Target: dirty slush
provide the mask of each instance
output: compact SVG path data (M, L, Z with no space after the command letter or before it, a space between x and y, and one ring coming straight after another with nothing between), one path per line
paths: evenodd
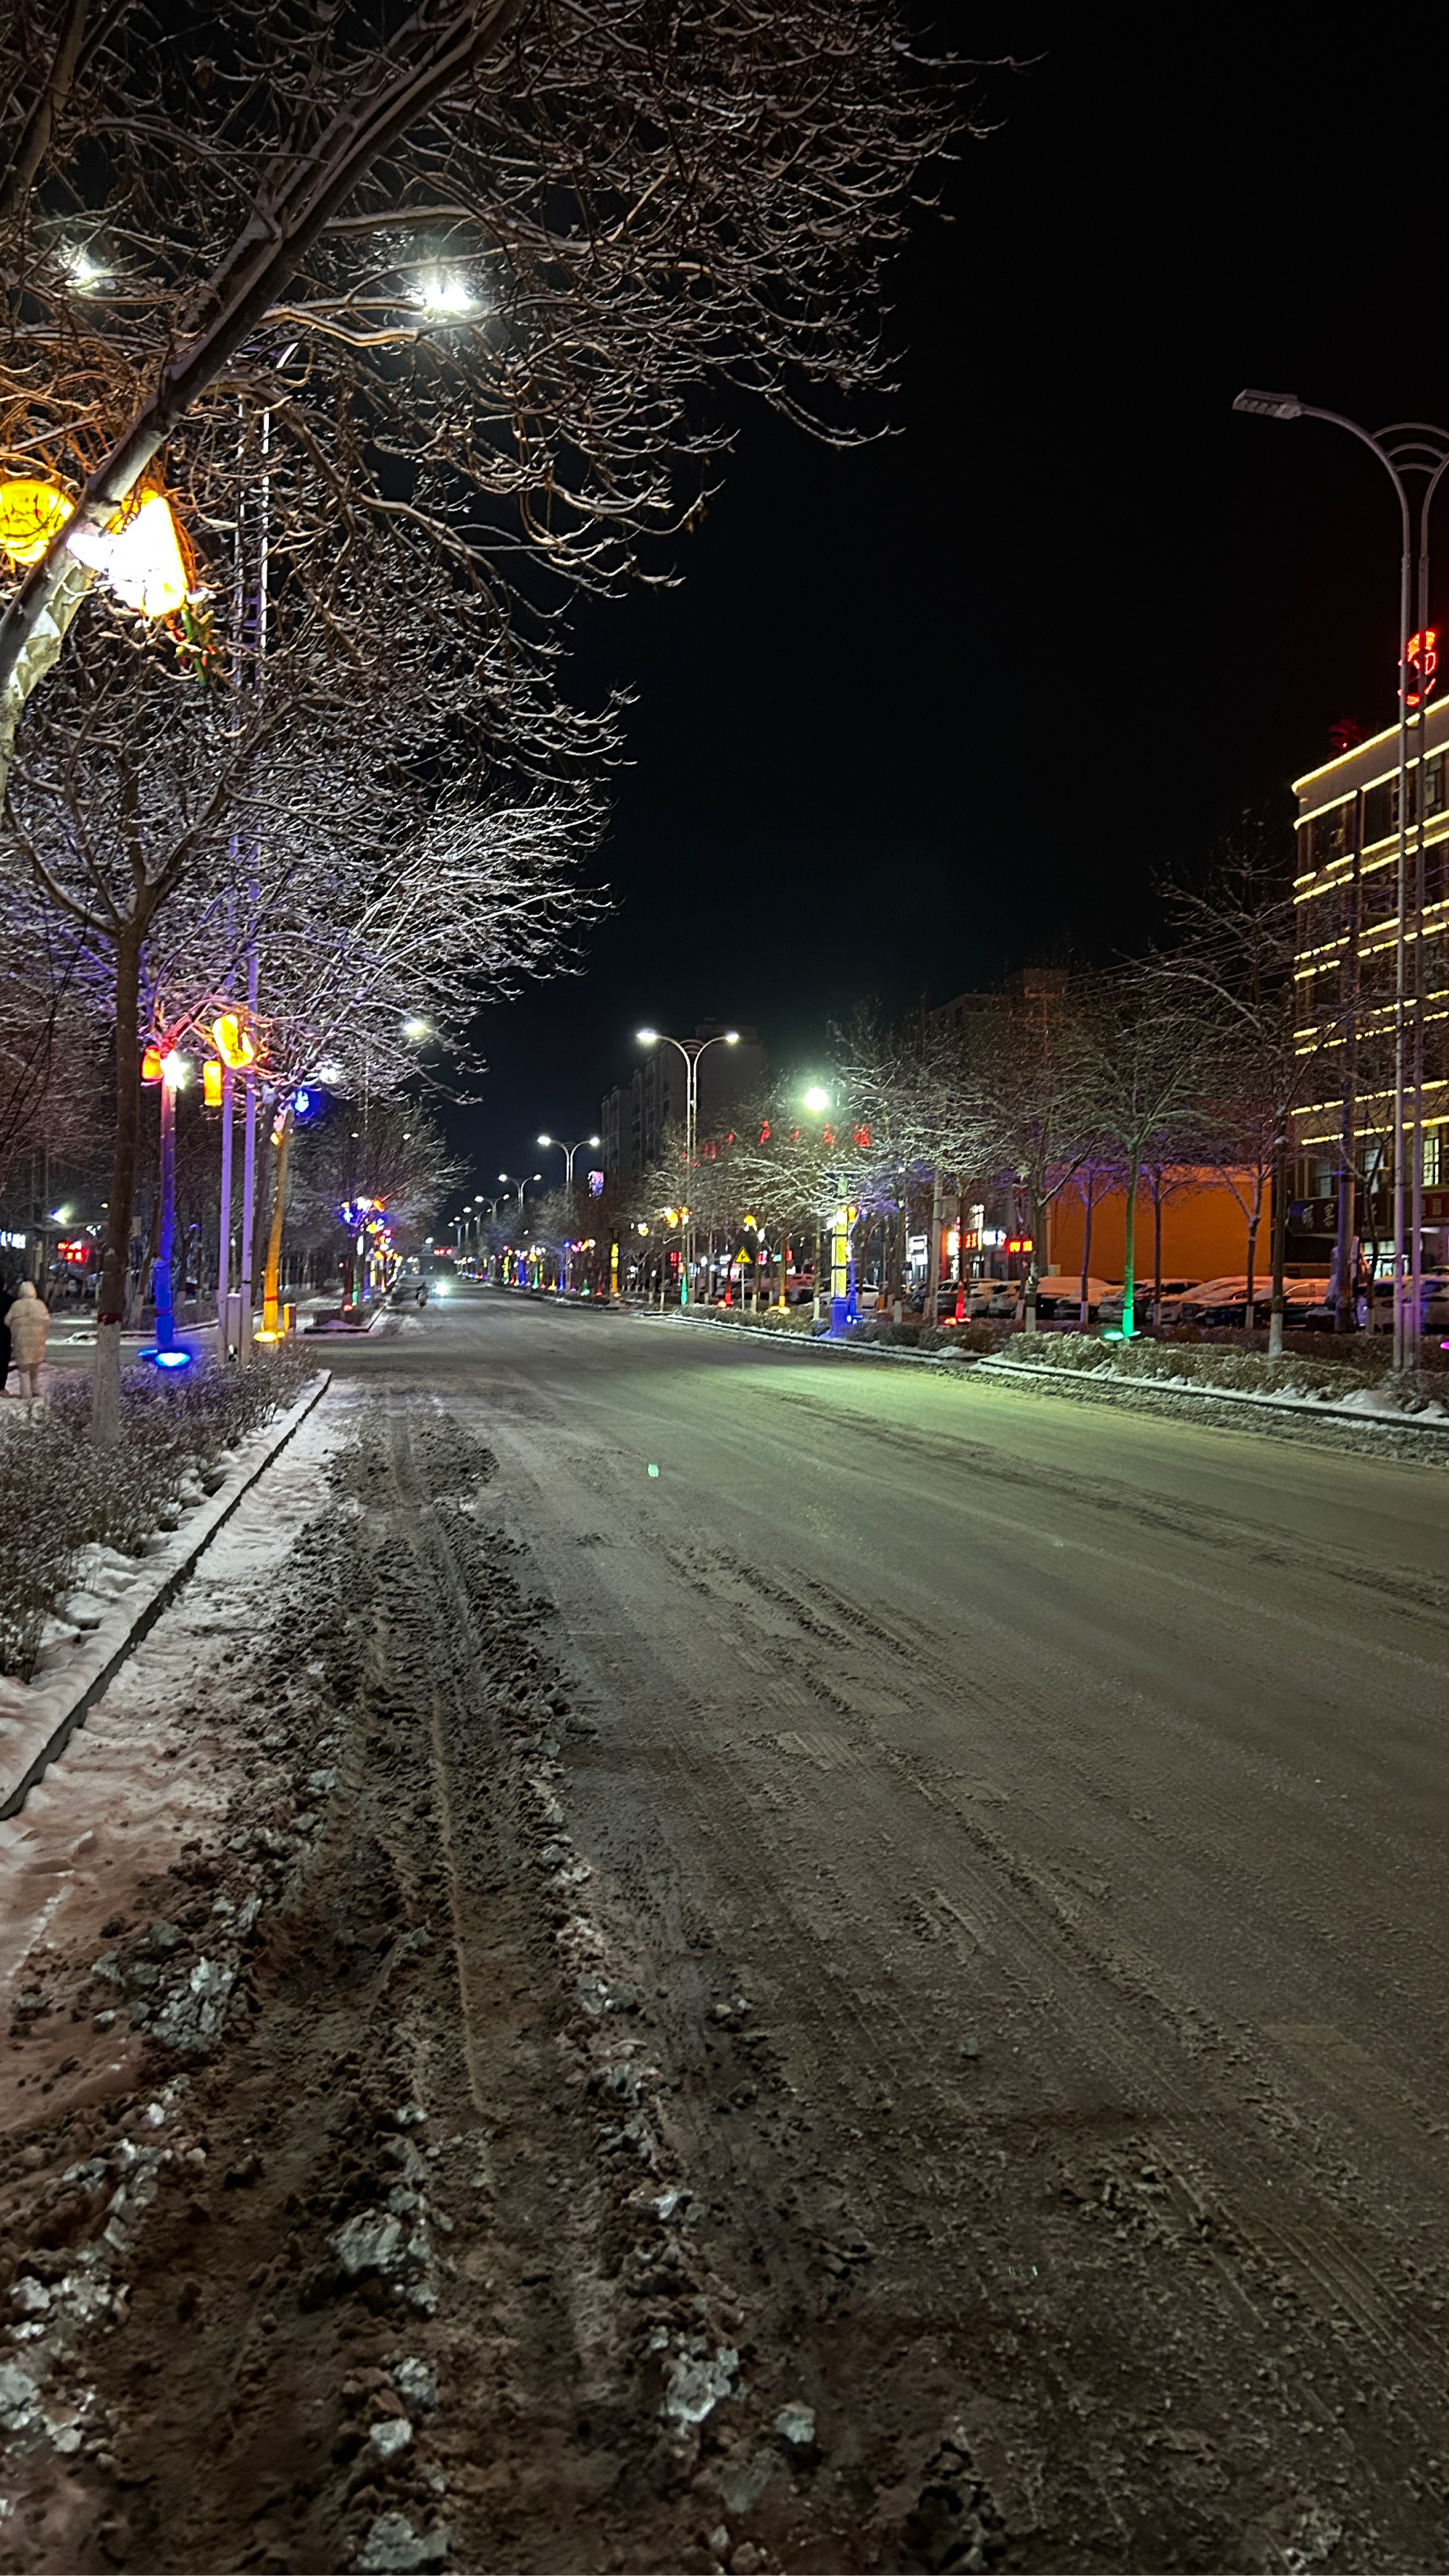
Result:
M1438 2421L1429 2344L1420 2384L1370 2384L1355 2340L1308 2306L1281 2246L1232 2225L1129 2101L1082 2122L976 2108L1002 2005L957 1962L944 1896L901 1936L916 1958L946 1963L904 2017L863 1986L848 1923L813 1945L779 1908L822 1858L813 1844L781 1882L769 1811L747 1810L692 1725L666 1759L637 1725L630 1758L510 1525L490 1454L435 1403L396 1389L322 1407L3 1836L24 1925L0 2086L0 2436L7 2456L0 2571L693 2570L1184 2567L1442 2564L1439 2477L1417 2417ZM1303 2134L1260 2073L1257 2159L1287 2209ZM1065 1979L1102 2064L1112 2055L1056 1921L1034 1933L1022 1990ZM719 1860L671 1873L650 1857L655 1807L697 1810ZM806 1653L860 1617L817 1586L790 1611ZM750 1971L724 1943L731 1879L766 1920ZM1436 2282L1398 2285L1432 2334ZM864 1909L868 1861L839 1850ZM916 1878L932 1886L931 1809Z
M189 1714L223 1790L217 1831L188 1839L164 1875L135 1875L93 1941L38 1944L12 1989L17 2098L2 2169L5 2285L15 2324L0 2381L12 2476L0 2540L4 2569L701 2565L731 2553L729 2521L816 2458L811 2409L757 2399L744 2305L715 2267L708 2214L671 2142L666 2076L650 2059L651 2003L589 1905L589 1876L564 1827L562 1752L594 1722L573 1712L538 1635L549 1605L521 1589L515 1546L483 1517L491 1460L466 1434L383 1407L328 1469L333 1501L299 1536L271 1613L253 1603L247 1645L230 1649L229 1725L208 1691ZM747 2043L748 1998L709 1994L706 1970L699 2003L722 2043L737 2034L751 2099L770 2069ZM741 2534L732 2562L745 2576L772 2557Z

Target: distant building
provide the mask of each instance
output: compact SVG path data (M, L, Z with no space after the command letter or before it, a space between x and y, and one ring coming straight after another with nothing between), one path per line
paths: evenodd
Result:
M662 1042L643 1050L630 1082L615 1087L603 1099L600 1116L601 1154L608 1187L626 1187L661 1159L666 1132L672 1128L682 1136L686 1122L686 1067L676 1047ZM710 1045L700 1057L698 1075L698 1134L702 1142L726 1132L735 1109L764 1085L768 1059L756 1028L740 1028L737 1045ZM723 1038L728 1022L699 1023L691 1034L700 1039Z
M1070 973L1064 968L1038 966L1025 968L1008 977L1001 988L993 992L964 992L929 1013L934 1026L944 1030L959 1030L983 1016L998 1016L1027 1007L1045 1009L1066 997Z
M1301 1050L1319 1053L1320 1072L1297 1123L1298 1172L1292 1231L1299 1242L1326 1239L1337 1231L1337 1175L1347 1159L1358 1175L1351 1233L1383 1246L1392 1235L1393 1073L1398 895L1398 737L1395 725L1297 780L1299 858L1296 882L1296 1020ZM1407 988L1412 997L1422 972L1424 1069L1423 1172L1426 1264L1440 1269L1449 1248L1449 711L1449 699L1428 707L1422 756L1409 766ZM1422 937L1416 899L1420 772L1424 778L1424 867Z

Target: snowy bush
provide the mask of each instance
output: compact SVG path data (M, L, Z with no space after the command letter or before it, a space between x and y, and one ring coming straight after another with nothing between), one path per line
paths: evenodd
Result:
M88 1379L60 1379L44 1408L28 1420L18 1404L5 1408L0 1500L0 1673L31 1678L46 1624L74 1589L81 1550L96 1543L134 1556L160 1524L175 1524L183 1497L196 1498L197 1481L215 1470L222 1456L289 1402L316 1371L312 1359L288 1350L238 1368L201 1370L178 1385L147 1368L128 1372L123 1382L123 1438L114 1449L93 1449L87 1437L91 1392Z
M1391 1375L1380 1367L1293 1352L1272 1360L1263 1351L1213 1344L1143 1338L1126 1344L1070 1333L1014 1341L1007 1355L1014 1364L1076 1372L1107 1371L1113 1379L1190 1384L1241 1394L1301 1396L1328 1402L1349 1400L1373 1389L1390 1404L1410 1411L1427 1401L1442 1400L1443 1378L1432 1373Z
M1093 1336L1070 1334L1015 1336L1005 1354L1015 1364L1083 1371L1096 1369L1110 1362L1114 1355L1112 1347Z

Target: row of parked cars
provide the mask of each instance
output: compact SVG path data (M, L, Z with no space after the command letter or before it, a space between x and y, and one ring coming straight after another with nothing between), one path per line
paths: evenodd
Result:
M1202 1282L1166 1278L1156 1299L1151 1278L1136 1281L1135 1314L1139 1324L1150 1319L1155 1304L1160 1324L1234 1325L1243 1323L1249 1290L1246 1273ZM1337 1321L1328 1276L1285 1280L1285 1321L1291 1329L1333 1330ZM1080 1318L1081 1278L1049 1274L1038 1282L1037 1309L1041 1322L1074 1323ZM1016 1315L1021 1291L1018 1282L968 1282L963 1309L970 1318L1008 1319ZM1449 1274L1426 1274L1421 1281L1421 1331L1449 1331ZM1089 1321L1103 1327L1121 1323L1124 1303L1123 1285L1088 1278ZM1379 1279L1373 1287L1373 1321L1386 1330L1392 1321L1393 1282ZM1271 1279L1258 1275L1253 1284L1254 1324L1266 1326L1271 1308ZM942 1321L956 1316L957 1293L955 1286L941 1290L936 1311ZM1357 1297L1355 1322L1362 1328L1369 1322L1369 1298L1362 1291Z

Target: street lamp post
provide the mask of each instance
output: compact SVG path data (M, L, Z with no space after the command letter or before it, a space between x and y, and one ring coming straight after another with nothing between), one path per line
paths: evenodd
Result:
M539 1172L520 1178L500 1172L498 1176L500 1183L504 1185L500 1193L498 1204L506 1205L508 1199L516 1190L521 1220L524 1209L526 1190L529 1185L541 1181L542 1176Z
M1417 1355L1421 1309L1423 1146L1422 921L1427 687L1412 694L1417 713L1419 786L1416 843L1414 976L1415 1020L1412 1140L1410 1314L1406 1317L1404 1151L1408 977L1408 801L1411 670L1410 659L1414 510L1408 481L1418 477L1417 513L1418 631L1422 636L1429 623L1429 531L1431 507L1449 459L1449 434L1432 425L1414 422L1393 424L1376 434L1337 412L1304 403L1293 395L1246 389L1233 400L1235 411L1284 420L1314 418L1342 428L1371 450L1389 474L1399 505L1401 528L1399 615L1398 739L1393 1218L1394 1246L1393 1363L1396 1371Z
M592 1149L599 1147L600 1139L596 1134L570 1143L553 1138L547 1134L540 1134L537 1140L541 1146L560 1150L565 1156L566 1170L565 1191L572 1201L574 1161L576 1154L586 1145ZM559 1288L563 1289L569 1267L566 1250L560 1265Z
M697 1150L698 1096L698 1069L700 1058L712 1046L719 1044L734 1045L739 1043L739 1031L730 1030L709 1038L680 1039L651 1028L643 1028L637 1032L639 1043L650 1046L662 1043L672 1045L684 1060L686 1068L686 1163L687 1185L692 1192ZM693 1247L693 1226L686 1208L681 1286L681 1304L689 1303L689 1284Z
M571 1144L542 1133L537 1140L541 1146L554 1148L564 1153L566 1161L566 1191L571 1192L573 1187L574 1156L586 1145L591 1148L597 1148L601 1140L597 1134L578 1140Z
M838 1198L830 1223L830 1271L829 1318L832 1335L838 1334L857 1319L857 1292L852 1233L859 1213L860 1180L846 1169L828 1173ZM832 1107L831 1094L818 1083L803 1093L803 1106L813 1116L824 1117ZM820 1236L817 1230L815 1321L825 1321L826 1296L821 1286Z

